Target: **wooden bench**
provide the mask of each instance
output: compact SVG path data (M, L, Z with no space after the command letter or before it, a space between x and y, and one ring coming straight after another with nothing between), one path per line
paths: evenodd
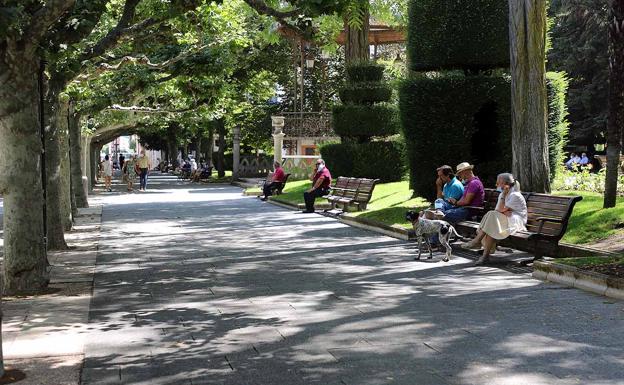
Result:
M558 196L546 194L523 192L527 204L528 218L526 231L517 232L503 241L503 245L520 250L532 252L536 260L544 256L557 256L558 246L567 229L569 221L576 203L582 200L582 196ZM457 229L462 235L474 236L478 228L481 217L488 211L495 209L499 194L496 190L486 189L484 208L471 208L475 214L471 221L464 221L456 224Z
M272 192L272 193L276 195L280 195L282 194L288 180L291 175L290 173L286 173L285 176L284 181L277 186ZM259 186L260 188L264 188L264 185L272 183L274 174L273 172L269 172L265 180L261 182Z
M600 166L601 169L606 168L607 162L607 156L605 155L595 155L594 158L599 162ZM620 155L620 169L623 173L624 171L624 155Z
M341 205L345 211L354 206L358 211L365 210L372 197L373 192L376 185L379 181L378 179L357 178L347 177L339 177L331 188L330 192L325 198L332 204L331 209L335 209L337 205Z

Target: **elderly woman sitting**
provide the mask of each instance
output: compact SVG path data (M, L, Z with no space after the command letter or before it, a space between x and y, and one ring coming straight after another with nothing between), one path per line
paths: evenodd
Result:
M489 256L495 252L497 242L506 238L518 231L526 230L527 216L527 208L526 201L520 191L519 183L516 182L512 174L508 173L498 175L496 184L497 189L500 193L496 209L486 213L481 222L476 237L469 243L462 245L463 248L474 249L482 245L484 249L482 256L474 265L483 265L489 261Z

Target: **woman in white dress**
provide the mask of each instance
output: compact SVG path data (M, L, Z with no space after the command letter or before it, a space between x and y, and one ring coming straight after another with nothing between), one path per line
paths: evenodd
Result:
M113 166L111 161L108 154L107 156L106 154L105 159L102 163L102 169L105 180L105 187L107 191L111 192L112 177L113 171Z
M471 249L476 248L482 245L484 249L482 256L474 265L483 265L489 261L489 256L495 252L497 242L506 238L518 231L526 230L527 216L527 208L526 201L520 191L520 187L511 173L504 173L497 176L497 189L500 193L496 209L488 212L483 218L477 231L477 236L469 243L462 245L462 247Z

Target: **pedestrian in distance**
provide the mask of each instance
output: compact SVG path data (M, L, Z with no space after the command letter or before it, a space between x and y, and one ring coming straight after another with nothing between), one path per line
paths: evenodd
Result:
M105 189L110 192L112 191L111 187L112 185L113 165L109 157L109 155L106 155L104 160L102 163L102 171L105 181Z
M136 178L137 174L137 166L135 156L131 155L129 159L124 163L124 167L123 171L126 178L127 186L127 190L132 193L133 189L133 184Z
M146 191L148 175L149 171L151 167L150 161L146 154L145 150L141 150L141 155L137 161L137 165L139 170L140 184L140 191Z

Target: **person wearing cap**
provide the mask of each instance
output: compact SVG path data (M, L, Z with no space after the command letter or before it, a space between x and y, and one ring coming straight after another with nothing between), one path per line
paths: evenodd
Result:
M526 230L527 218L527 206L526 201L520 190L520 186L511 173L503 173L498 175L496 184L497 189L500 193L495 210L490 211L486 213L481 222L477 231L477 235L471 242L461 245L462 248L471 249L477 248L483 245L483 252L482 257L474 264L479 265L486 264L489 260L489 256L495 252L497 242L506 238L518 231L522 231Z
M316 197L321 197L328 194L331 181L331 174L325 165L325 162L321 159L317 159L315 170L311 177L313 184L312 188L304 192L304 197L306 209L303 213L315 213L314 204Z

